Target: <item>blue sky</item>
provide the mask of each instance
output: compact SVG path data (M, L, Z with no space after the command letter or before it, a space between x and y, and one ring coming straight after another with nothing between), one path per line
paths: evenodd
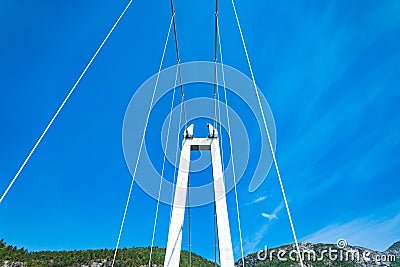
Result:
M257 82L267 99L274 115L277 131L277 155L299 240L334 243L339 238L346 238L350 244L383 250L400 238L399 188L400 158L400 117L398 105L400 98L400 2L391 1L310 1L306 4L286 1L237 1L237 6ZM127 105L138 87L157 71L170 18L169 1L135 1L99 55L0 207L0 236L9 243L33 250L53 250L114 247L131 178L124 159L121 142L122 123ZM2 34L0 45L0 76L1 82L0 115L0 190L5 189L36 140L126 4L126 1L34 1L5 0L0 3L0 27ZM249 194L250 175L245 175L238 185L245 252L293 242L275 171L272 170L259 190ZM210 1L176 1L176 14L182 61L213 60L214 3ZM150 245L156 202L135 185L121 243L122 247ZM230 1L220 1L220 21L224 63L234 67L249 75L248 69ZM193 251L209 258L213 258L212 206L193 209ZM166 246L169 207L162 204L155 245ZM228 201L235 257L239 257L239 244L233 194L229 192ZM173 38L169 41L164 67L175 65ZM184 237L183 249L188 246Z

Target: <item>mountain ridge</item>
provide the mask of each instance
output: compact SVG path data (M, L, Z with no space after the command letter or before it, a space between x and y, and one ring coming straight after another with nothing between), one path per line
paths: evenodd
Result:
M400 242L396 242L384 251L377 251L358 246L349 246L347 242L339 244L327 244L317 243L317 244L306 242L299 243L300 251L303 260L304 266L311 267L330 266L353 267L364 267L381 266L400 267ZM262 267L271 266L288 267L301 266L297 256L298 255L296 246L293 244L289 244L249 254L245 258L245 267ZM241 258L235 263L235 267L243 266Z
M350 267L370 267L374 266L389 267L400 267L400 241L390 246L387 250L381 252L357 246L347 246L339 247L335 244L315 244L306 242L300 243L302 259L304 257L304 266L311 267L333 266ZM2 240L0 240L0 267L42 267L46 266L69 267L111 267L114 250L108 249L65 251L50 251L30 252L23 248L19 248L8 245ZM270 266L289 267L300 266L297 256L295 244L289 244L266 250L250 254L245 257L245 267L263 267ZM123 248L118 250L115 266L122 267L128 266L133 267L143 267L148 266L150 247L145 248ZM162 267L165 254L165 248L153 247L152 267ZM192 266L199 267L208 267L215 266L215 263L192 252ZM182 251L181 256L181 267L189 266L189 251ZM235 267L242 266L242 258L235 263ZM368 258L363 257L368 254Z

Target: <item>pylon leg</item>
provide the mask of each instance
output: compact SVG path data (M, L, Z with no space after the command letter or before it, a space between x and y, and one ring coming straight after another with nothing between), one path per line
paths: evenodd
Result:
M214 191L215 202L217 221L218 236L220 256L220 267L234 267L234 261L231 238L228 214L225 192L225 185L223 175L219 142L218 141L218 132L212 125L208 124L209 130L209 134L208 138L193 138L193 125L189 126L190 131L186 133L182 148L173 207L171 220L169 230L166 254L164 263L164 267L179 267L184 217L185 211L187 193L187 189L190 161L190 154L191 150L211 150L213 175Z
M223 175L220 152L220 148L218 138L214 138L211 143L211 149L212 163L214 186L214 192L217 221L218 236L220 257L220 267L234 267L234 262L232 246L228 213L226 199L225 185ZM208 127L212 127L211 125Z
M172 215L169 229L168 238L167 248L166 253L164 264L165 267L179 267L181 247L183 226L186 203L187 189L188 180L191 149L191 144L192 140L185 137L181 153L175 194L174 199Z

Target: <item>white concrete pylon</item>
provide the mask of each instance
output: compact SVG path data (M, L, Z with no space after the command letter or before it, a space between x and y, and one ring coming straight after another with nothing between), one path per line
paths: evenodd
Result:
M187 191L190 160L190 152L193 150L210 150L211 152L213 174L215 203L217 219L218 241L220 256L220 267L234 267L234 262L231 237L225 192L225 187L218 138L218 131L210 124L208 124L210 134L208 138L193 138L193 125L189 125L190 135L185 134L181 154L172 214L169 230L166 254L164 263L164 267L179 267L184 217L186 205Z

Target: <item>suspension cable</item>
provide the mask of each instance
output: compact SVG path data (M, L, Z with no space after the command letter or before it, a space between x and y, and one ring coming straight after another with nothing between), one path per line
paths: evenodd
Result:
M215 5L215 19L214 40L214 125L213 129L217 129L217 93L218 88L217 83L217 51L218 41L217 37L218 27L218 0L216 0ZM217 225L216 208L216 204L214 200L214 255L214 266L217 266L217 230L218 232ZM219 122L220 120L220 110L218 107L219 115ZM221 132L220 131L219 136L221 136ZM219 95L218 96L218 100L220 100L219 99ZM220 102L218 101L218 106ZM221 161L223 162L223 157ZM215 135L215 133L212 134Z
M216 129L217 105L217 61L217 57L218 37L218 0L216 0L215 13L215 23L214 42L214 129Z
M187 120L185 103L185 99L183 86L183 82L181 68L181 64L179 52L179 44L178 40L176 23L175 16L175 11L174 7L173 0L170 0L171 9L174 32L175 46L177 60L177 64L179 75L180 85L181 95L181 99L184 117L185 125L185 136L187 132ZM188 176L188 231L189 253L189 266L191 267L191 242L190 215L190 181Z
M234 159L231 132L230 120L228 106L228 102L225 78L224 69L222 49L222 47L219 28L219 23L218 25L218 39L220 56L222 75L224 93L227 122L227 128L230 146L230 155L232 163L232 170L234 181L234 188L236 208L238 226L239 234L240 247L241 251L242 266L245 267L243 244L241 225L239 205L237 187L236 185L237 181L236 176Z
M236 19L243 45L251 76L254 88L257 98L259 106L262 116L264 125L267 135L270 148L278 178L283 197L287 212L290 224L298 255L300 255L300 250L297 237L294 226L286 195L283 184L278 165L276 157L271 138L267 124L262 105L258 91L254 75L250 61L247 49L238 16L234 2L234 0L232 0L232 4ZM300 265L304 267L302 257L299 256Z
M175 17L175 12L173 0L170 0L171 9L172 15L173 24L174 32L175 46L177 61L179 75L180 83L181 99L183 107L184 118L185 124L185 132L186 134L187 126L187 120L185 102L185 97L184 92L182 75L181 70L181 64L179 50L179 46L177 33L177 29Z
M188 187L187 185L188 191L187 199L188 219L188 241L189 259L189 267L193 266L192 265L192 258L191 241L191 215L190 210L191 212L190 203L190 175L188 175Z
M128 208L131 196L133 186L137 170L138 165L140 158L145 138L146 132L151 111L154 101L156 91L162 67L169 38L171 30L172 24L172 17L171 19L167 35L159 67L156 80L154 89L152 94L151 103L150 103L147 115L145 124L140 145L137 159L132 177L129 191L125 207L119 233L115 250L111 267L114 267L115 262L121 237Z
M179 139L180 135L178 133L177 137L176 144L176 149L174 165L174 173L173 177L174 177L173 185L173 189L171 193L171 200L172 200L169 219L169 228L171 225L172 217L173 205L175 193L175 190L176 186L175 186L177 178L177 172L178 168L176 167L178 163L179 145ZM178 132L179 132L181 126L182 120L183 106L181 103L180 108L180 110L178 128ZM176 76L178 73L177 71L177 73ZM177 75L176 78L177 80Z
M224 155L223 142L222 127L221 114L220 95L218 85L217 88L217 98L218 112L219 130L218 139L220 140L221 162L222 170L224 173ZM217 238L218 228L217 222L216 205L214 201L214 232L215 236L214 259L215 257L214 262L215 266L217 266L217 248L218 250L218 257L220 254L219 246L219 242ZM216 80L218 84L218 76L216 71ZM223 176L223 180L225 178L224 174Z
M180 137L179 133L177 136L176 147L175 159L174 166L174 177L172 195L172 203L174 200L175 190L175 186L177 178L177 172L178 168L175 166L177 166L179 149L179 135ZM181 105L179 118L178 131L179 132L181 125L182 121L183 105ZM170 213L170 217L169 220L171 224L172 213L172 209L173 205L171 205Z
M214 219L214 266L216 267L217 265L217 224L216 209L216 205L214 200L213 210L214 212L213 221Z
M178 70L177 68L176 74L175 81L172 98L170 107L169 120L168 124L166 140L165 149L162 166L161 177L159 188L157 201L156 210L153 227L152 239L151 244L149 259L149 264L148 262L149 267L151 267L152 255L154 245L155 235L157 224L158 215L160 200L162 187L164 176L165 166L168 148L169 141L170 129L172 119L172 115L175 98L176 86L177 84Z
M50 128L59 114L70 97L93 62L103 47L126 12L132 4L133 0L130 0L104 39L86 66L65 98L62 103L57 110L41 135L20 167L0 199L0 203L1 203L15 182L35 151Z

